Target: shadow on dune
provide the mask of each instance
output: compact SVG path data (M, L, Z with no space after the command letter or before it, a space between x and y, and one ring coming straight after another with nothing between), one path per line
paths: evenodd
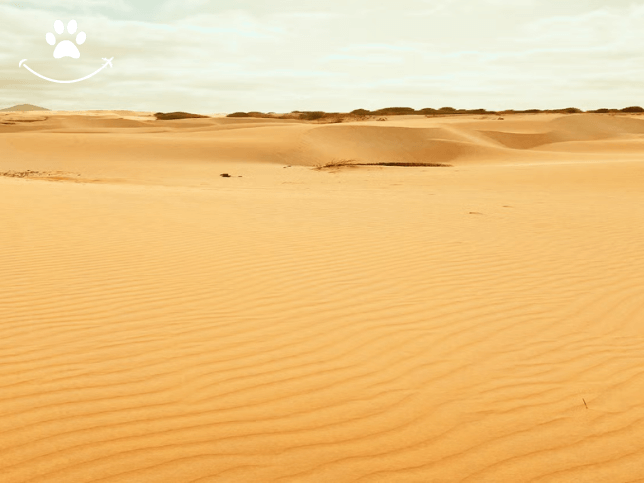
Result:
M547 132L527 133L522 133L498 131L479 131L480 133L510 149L527 150L557 143L587 141L596 141L622 138L634 135L644 135L644 120L621 116L610 116L582 114L560 117L543 124Z

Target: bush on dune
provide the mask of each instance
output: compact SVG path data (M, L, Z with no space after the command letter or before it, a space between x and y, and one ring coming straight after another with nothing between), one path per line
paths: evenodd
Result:
M288 114L279 115L275 114L268 116L276 119L287 120L300 120L302 114L298 113L286 113Z
M640 113L644 112L644 108L643 108L639 106L630 106L632 107L627 107L623 109L621 109L621 112L630 113Z
M321 111L315 111L311 112L303 112L298 115L300 115L300 119L310 121L321 119L327 115L325 112Z
M496 114L493 112L487 111L486 109L480 108L482 109L464 110L463 110L462 114L476 114L480 115L487 114Z
M416 114L415 109L407 107L388 107L390 108L385 108L377 110L372 112L372 114L377 115L405 115Z
M580 109L572 107L568 108L567 108L555 111L556 112L557 112L568 114L573 114L580 113L584 112Z
M155 114L156 120L175 120L179 119L200 118L209 118L209 116L194 114L184 112L180 112L164 113L159 112Z
M581 109L573 107L561 109L548 109L542 110L538 109L491 111L483 108L475 109L458 109L451 107L414 109L409 107L390 107L372 111L365 109L356 109L347 113L316 111L302 111L298 110L283 114L277 114L273 112L265 113L255 111L249 112L235 112L226 116L233 118L263 118L298 121L315 121L322 124L376 120L386 120L386 116L415 115L424 115L428 117L441 116L476 115L482 115L487 116L491 115L532 114L577 114L586 112ZM609 109L605 108L585 111L591 113L615 114L620 113L644 113L644 108L637 106L633 106L622 109ZM167 114L157 113L157 119L180 119L194 117L209 117L185 113L171 113Z

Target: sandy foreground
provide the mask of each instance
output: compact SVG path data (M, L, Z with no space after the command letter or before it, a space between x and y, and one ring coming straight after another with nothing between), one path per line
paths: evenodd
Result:
M587 114L452 118L392 117L387 121L321 125L288 121L226 118L156 121L147 113L113 112L0 114L0 481L9 483L402 482L644 482L644 118ZM438 162L454 167L359 167L317 171L311 166L336 159L364 162Z

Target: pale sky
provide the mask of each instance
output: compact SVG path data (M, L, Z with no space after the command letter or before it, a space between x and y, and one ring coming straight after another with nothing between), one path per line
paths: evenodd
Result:
M578 107L584 109L644 105L644 54L644 1L552 0L109 0L0 0L0 108L27 102L56 110L119 109L208 113L241 111L288 112L295 110L348 111L359 108L406 107L514 109ZM79 46L80 58L53 58L54 48L45 40L58 18L66 24L74 18L88 40ZM75 84L56 84L42 80L18 65L23 58L31 69L49 77L63 80L81 78L102 66L102 57L114 57L112 70L108 67L92 78ZM56 41L76 38L64 32Z

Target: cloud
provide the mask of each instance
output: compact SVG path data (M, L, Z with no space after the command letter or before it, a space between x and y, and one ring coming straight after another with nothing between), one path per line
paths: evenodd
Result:
M642 62L644 6L616 0L609 6L588 7L593 3L521 0L509 3L498 0L398 0L395 6L366 0L307 2L293 0L216 2L201 0L131 0L55 0L48 2L16 0L23 8L7 3L0 4L0 41L4 47L0 55L0 107L24 101L59 109L120 108L214 112L245 110L290 111L294 109L352 110L357 107L377 108L395 104L416 107L440 107L444 105L496 108L558 107L572 105L588 108L632 104L637 96L636 81L643 73ZM88 36L79 60L65 59L56 62L44 37L58 17L66 21L73 16ZM101 58L114 56L114 66L88 81L65 86L48 83L17 67L23 57L54 78L75 78L93 71Z
M47 0L47 3L37 0L19 0L11 5L19 5L19 8L55 12L65 11L75 13L81 13L88 12L99 9L104 9L127 12L133 8L123 0Z

